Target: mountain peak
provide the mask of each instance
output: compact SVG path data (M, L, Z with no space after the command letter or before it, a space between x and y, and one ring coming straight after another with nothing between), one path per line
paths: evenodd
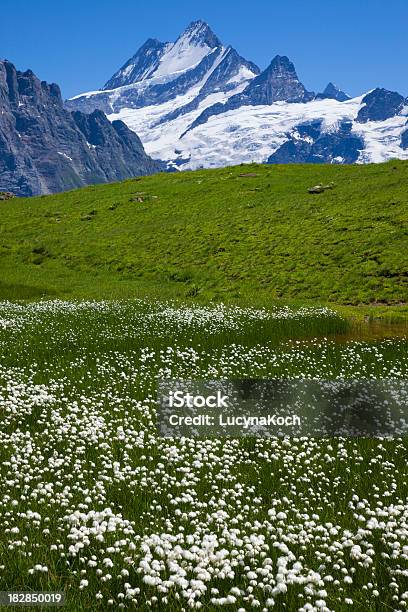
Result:
M308 92L298 78L294 65L287 56L282 56L276 55L273 59L268 67L260 74L252 80L242 94L250 98L252 104L271 104L277 101L299 102L311 100L315 94Z
M209 117L216 115L245 106L273 105L276 102L307 102L313 99L315 95L314 92L309 92L299 80L294 65L287 56L282 56L276 55L265 70L250 80L248 84L243 91L232 96L224 103L217 103L208 107L195 119L186 132L208 121ZM257 67L252 65L256 72Z
M295 70L294 65L289 59L287 56L284 56L276 55L272 60L270 64L270 68L282 67L288 70L294 71Z
M390 91L383 88L377 88L365 95L362 101L362 106L359 111L357 116L356 121L360 123L365 123L369 121L383 121L399 114L402 110L406 102L403 96L397 92Z
M205 21L201 19L196 19L198 20L194 20L187 26L186 30L189 29L187 30L199 29L205 27L209 28L208 23Z
M217 47L222 46L221 42L211 29L209 25L203 20L199 19L190 23L181 35L178 40L183 39L188 39L192 45L198 46L199 45L206 45L211 49Z
M339 89L333 82L329 82L325 89L323 93L326 94L334 94L339 91Z
M288 79L299 82L299 80L294 65L287 56L276 55L272 60L268 67L259 75L258 79L264 81L268 81L272 79Z
M329 82L323 92L316 95L316 99L333 99L342 102L352 99L346 93L338 88L333 82Z
M329 82L324 91L323 94L338 101L346 101L350 99L352 99L348 95L333 83Z
M198 64L215 49L222 49L222 44L206 22L201 19L190 23L174 43L163 43L155 38L148 38L135 54L110 78L103 88L105 91L146 80L154 77L167 78L190 69Z
M157 67L154 71L154 77L167 78L173 78L178 75L194 68L207 56L209 56L215 49L222 50L222 44L209 27L204 21L195 21L190 24L183 33L179 36L174 44L167 44Z
M44 81L40 81L31 69L22 72L17 70L13 63L8 60L0 60L0 102L8 99L8 104L15 104L19 106L20 101L23 97L27 100L27 104L47 105L51 103L62 108L63 106L60 89L54 82L50 84Z

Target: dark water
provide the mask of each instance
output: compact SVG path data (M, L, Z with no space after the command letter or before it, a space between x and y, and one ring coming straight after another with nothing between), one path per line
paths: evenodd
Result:
M408 321L395 321L373 320L371 321L367 321L355 323L352 323L349 330L344 334L336 335L334 339L339 342L357 341L372 342L379 341L385 339L396 339L400 340L406 338L408 341Z

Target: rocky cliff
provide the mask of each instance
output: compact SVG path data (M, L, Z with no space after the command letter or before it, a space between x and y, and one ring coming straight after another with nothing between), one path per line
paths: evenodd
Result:
M100 110L88 115L78 112L69 112L64 108L59 87L39 80L31 70L19 72L10 61L0 61L0 190L10 191L20 196L28 196L58 192L90 184L116 181L138 175L154 173L162 169L163 165L147 156L139 138L121 121L110 122Z

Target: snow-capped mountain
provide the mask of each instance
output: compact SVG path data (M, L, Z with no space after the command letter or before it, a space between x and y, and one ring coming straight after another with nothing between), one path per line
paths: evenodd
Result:
M197 98L207 97L211 94L218 93L220 100L226 98L225 94L232 95L243 89L250 80L260 72L257 66L241 57L230 47L224 47L205 22L197 21L190 24L175 43L162 43L150 38L137 52L106 84L102 90L77 96L65 103L70 110L81 110L87 112L99 109L109 114L120 112L124 108L136 109L151 106L164 105L172 101L171 111L193 102ZM171 109L164 107L165 111Z
M90 112L96 109L103 110L111 121L120 119L139 135L148 153L168 162L168 167L183 169L220 166L252 161L274 163L302 162L353 163L379 162L395 157L408 159L408 100L398 93L378 88L354 99L331 83L318 95L307 89L299 79L293 64L286 56L276 56L263 72L255 64L243 58L231 46L224 46L204 21L195 21L172 43L149 39L127 63L110 78L101 90L80 95L66 102L68 109Z

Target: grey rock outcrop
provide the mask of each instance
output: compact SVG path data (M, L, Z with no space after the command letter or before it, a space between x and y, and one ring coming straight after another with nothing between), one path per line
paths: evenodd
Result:
M377 88L365 96L362 101L364 105L359 111L356 121L360 123L365 123L369 121L383 121L400 113L406 103L403 96L396 92L394 92L381 88Z
M288 140L275 151L269 158L267 163L272 164L303 163L320 163L349 164L354 163L358 160L360 153L364 148L364 141L357 135L352 133L352 122L344 121L334 130L328 132L323 130L323 120L317 120L298 125L288 136Z
M116 181L138 175L154 173L163 169L163 164L150 158L145 152L139 138L120 121L111 123L102 112L96 111L90 115L71 113L64 109L59 87L39 80L31 70L24 72L17 71L12 63L6 60L0 62L0 191L10 191L20 196L27 196L58 192L90 184Z
M293 63L285 56L281 56L277 55L272 61L268 68L255 78L250 83L241 95L243 102L247 105L270 105L277 101L296 102L307 102L314 98L314 92L308 92L304 86L299 80Z
M322 93L318 93L316 96L316 99L333 99L342 102L352 99L344 91L340 90L337 86L330 82Z
M407 150L408 148L408 128L407 126L407 129L403 131L403 132L401 135L401 148L405 150ZM408 122L407 123L406 125L408 126Z

